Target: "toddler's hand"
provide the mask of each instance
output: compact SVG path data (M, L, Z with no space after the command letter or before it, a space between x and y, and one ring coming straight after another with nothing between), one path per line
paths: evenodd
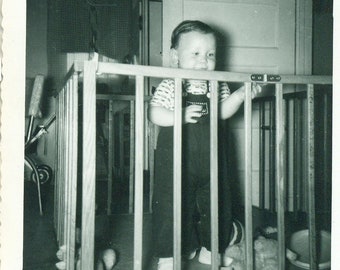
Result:
M256 97L260 92L261 94L263 84L252 83L251 96L252 99ZM243 102L245 98L245 87L243 86L236 90L236 91L239 97Z
M184 109L184 123L196 123L198 122L196 118L200 118L202 115L201 110L202 112L202 106L198 105L190 105Z
M263 86L266 84L261 84L261 85L256 83L252 83L252 88L251 93L252 99L256 97L260 92L261 94L262 89L262 85Z

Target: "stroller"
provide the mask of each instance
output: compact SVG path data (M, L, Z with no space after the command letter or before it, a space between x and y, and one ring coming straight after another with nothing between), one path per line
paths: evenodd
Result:
M44 76L38 74L35 78L28 112L29 116L29 120L25 142L25 155L24 157L25 165L32 171L30 179L37 185L38 198L40 215L43 215L42 203L41 198L41 185L49 182L52 177L52 169L48 165L42 164L38 164L30 154L30 150L37 140L47 133L48 127L55 121L56 117L55 115L51 116L43 125L39 125L37 129L33 134L34 119L41 116L40 103L42 95L44 80Z

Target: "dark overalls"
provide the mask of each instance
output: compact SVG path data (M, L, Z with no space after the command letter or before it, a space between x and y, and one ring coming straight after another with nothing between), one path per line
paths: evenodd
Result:
M203 105L202 116L197 124L184 124L182 128L182 223L182 248L183 254L188 254L199 247L203 246L210 250L211 231L210 226L210 160L209 99L206 94L202 95L195 95L188 93L183 98L183 102L184 106L194 104ZM173 127L162 127L159 134L157 146L155 153L155 181L153 199L153 238L154 256L163 258L168 257L173 257ZM232 224L230 191L227 177L219 174L219 251L223 253L228 244Z

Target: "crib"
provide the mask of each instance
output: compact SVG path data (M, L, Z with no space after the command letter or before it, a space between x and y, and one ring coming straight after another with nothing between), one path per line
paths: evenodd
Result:
M135 94L127 98L131 105L131 120L132 125L130 150L132 159L130 160L131 194L129 211L134 217L133 270L143 270L143 216L144 212L143 181L145 167L150 171L150 201L152 197L152 189L153 151L155 146L156 130L146 119L147 102L150 94L148 82L148 78L174 78L176 87L175 108L180 108L182 103L181 88L182 80L187 78L208 80L212 81L210 128L211 166L212 260L211 269L220 269L218 259L218 208L216 196L218 190L217 179L218 161L217 157L218 141L217 135L218 123L218 110L217 81L226 81L244 84L246 91L242 115L244 119L243 159L244 163L243 175L244 179L244 210L246 253L246 269L254 269L253 254L253 201L258 201L258 208L266 208L276 213L277 219L278 258L280 270L286 269L285 213L288 207L295 211L301 203L298 194L307 193L305 197L309 232L310 269L318 269L315 193L316 189L315 184L315 92L317 87L331 89L332 81L331 76L298 76L236 73L216 71L196 71L146 66L99 62L95 60L90 61L75 62L65 78L64 84L57 96L57 133L58 143L56 159L57 165L55 187L55 210L54 223L59 246L65 246L64 262L67 270L75 269L76 245L77 186L81 177L81 205L80 209L81 223L81 243L80 270L94 270L94 239L96 164L96 99L96 81L119 74L135 79ZM270 183L266 180L269 176L260 169L258 198L254 198L253 186L252 155L253 144L259 144L253 137L252 124L254 103L251 99L251 84L256 81L272 85L270 99L266 98L258 103L261 122L259 150L262 156L267 151L264 145L267 137L270 141L270 158L260 160L260 167L266 167L265 163L270 161L270 177L276 181ZM174 140L174 226L174 269L181 269L181 154L181 128L182 118L180 109L175 109ZM294 121L291 129L287 130L286 125L293 118L287 115L293 110L301 110L304 105L306 113L306 132L303 137L306 142L305 157L300 153L296 160L287 150L287 144L299 145L297 138L301 137L301 130ZM290 176L286 172L287 166L298 166L302 159L305 164L306 190L296 188L291 192L287 191L288 187L287 180ZM292 104L299 103L298 98L285 103L284 89L292 84L295 91L289 95L302 95L307 102L292 109ZM112 194L112 171L108 172L108 193ZM329 144L330 129L324 124L326 141L324 145ZM110 109L116 96L102 96L98 98L111 100ZM264 116L269 105L269 120ZM293 134L293 139L287 139L287 132ZM113 156L109 154L107 162L112 163ZM287 203L287 194L291 194L291 203ZM78 121L82 123L82 131L80 134ZM329 108L329 99L325 98L323 105L327 103ZM287 162L287 158L293 158L293 163ZM81 81L82 88L78 87ZM268 137L265 132L270 132Z

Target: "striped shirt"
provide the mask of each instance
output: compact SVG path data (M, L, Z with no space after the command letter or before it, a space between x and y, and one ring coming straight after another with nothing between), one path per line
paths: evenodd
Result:
M174 109L175 84L175 82L173 79L164 79L158 86L155 91L150 102L150 106L160 106L173 111ZM184 83L184 89L183 96L187 92L196 95L200 95L205 94L209 97L210 82L199 80L186 80ZM219 82L218 91L219 89L219 102L222 102L230 96L230 90L226 82Z

